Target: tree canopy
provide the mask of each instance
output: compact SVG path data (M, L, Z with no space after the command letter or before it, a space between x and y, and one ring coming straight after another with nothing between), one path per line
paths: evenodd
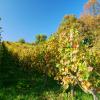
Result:
M25 43L25 40L22 38L18 40L18 42L23 43Z
M47 36L43 34L40 34L36 35L36 43L40 43L46 41L47 37Z

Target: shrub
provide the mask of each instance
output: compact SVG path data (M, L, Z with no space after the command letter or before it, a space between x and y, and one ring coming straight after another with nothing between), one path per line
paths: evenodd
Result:
M25 43L25 41L22 37L21 40L20 38L18 42L21 43Z

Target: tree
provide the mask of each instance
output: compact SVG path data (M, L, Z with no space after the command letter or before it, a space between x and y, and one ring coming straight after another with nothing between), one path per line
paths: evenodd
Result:
M25 41L22 37L21 40L20 38L18 42L21 43L25 43Z
M90 76L93 69L88 62L88 60L92 60L90 59L88 59L89 53L88 49L86 48L88 47L83 46L82 47L80 43L81 39L79 35L79 32L76 30L78 29L76 29L72 27L73 28L71 28L69 33L66 33L66 31L61 33L60 35L59 33L59 47L58 45L59 57L60 59L57 64L57 67L59 70L58 74L56 78L61 81L61 83L63 86L65 90L69 88L70 85L71 87L71 92L73 97L74 91L74 86L77 85L81 88L84 92L92 94L94 97L94 100L98 100L96 99L95 98L97 98L94 92L94 87L92 87L92 85L89 81L89 76Z
M98 0L88 0L88 2L84 5L84 9L85 13L87 13L94 16L100 14L100 1Z
M2 38L0 33L0 44L1 42L1 38Z
M40 43L46 41L47 37L47 36L42 34L38 34L37 36L36 34L36 43Z
M1 42L1 40L2 36L1 38L2 27L0 27L0 66L1 66L3 53L3 48ZM1 17L0 19L1 21Z
M2 31L2 27L0 27L0 44L1 42L1 37L2 39L1 35ZM1 17L0 19L1 21Z

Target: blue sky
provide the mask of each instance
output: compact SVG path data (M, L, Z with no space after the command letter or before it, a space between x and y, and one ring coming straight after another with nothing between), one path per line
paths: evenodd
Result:
M86 1L88 0L0 0L0 16L2 19L1 23L0 21L0 26L2 26L4 31L2 34L3 40L12 41L16 41L20 38L24 38L27 42L31 42L35 40L35 35L40 33L45 34L49 37L52 33L56 32L57 29L64 15L70 14L74 14L77 16L79 16L81 13L82 12L84 3L88 2Z

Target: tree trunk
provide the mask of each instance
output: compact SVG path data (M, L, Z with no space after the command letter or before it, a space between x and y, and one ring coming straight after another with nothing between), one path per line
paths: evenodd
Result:
M74 94L74 86L72 84L71 88L71 92L72 98L73 99L75 95Z
M98 97L96 96L96 92L94 91L93 90L92 95L94 100L98 100Z

